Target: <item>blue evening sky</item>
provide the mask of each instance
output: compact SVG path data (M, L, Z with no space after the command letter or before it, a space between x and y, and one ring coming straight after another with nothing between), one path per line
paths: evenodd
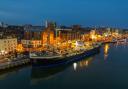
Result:
M9 24L25 24L29 23L32 24L36 24L40 25L46 20L56 21L59 24L70 25L75 24L79 24L85 26L106 26L119 27L128 28L128 0L0 0L0 21L2 21Z

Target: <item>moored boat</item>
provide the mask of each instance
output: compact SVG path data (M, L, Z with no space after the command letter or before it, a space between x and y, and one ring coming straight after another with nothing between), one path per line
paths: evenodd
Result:
M36 66L40 67L38 66L45 67L49 67L58 66L60 65L72 63L76 61L82 60L82 59L96 54L99 53L100 49L100 46L102 46L98 44L92 47L92 48L84 50L86 49L80 49L80 50L75 52L69 53L68 52L63 54L59 54L55 52L48 52L34 53L30 53L30 57L32 65L32 66L36 67Z

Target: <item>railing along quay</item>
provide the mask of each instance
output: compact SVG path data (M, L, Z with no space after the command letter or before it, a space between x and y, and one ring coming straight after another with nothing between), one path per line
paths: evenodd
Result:
M0 64L0 70L2 70L12 68L18 66L20 66L30 63L30 59L28 58L24 59L20 59L22 60L18 59L20 60L11 61L3 63Z

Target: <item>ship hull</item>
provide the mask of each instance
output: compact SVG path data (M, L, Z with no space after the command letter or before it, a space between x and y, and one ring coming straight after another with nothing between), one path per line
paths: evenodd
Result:
M52 67L62 65L71 63L76 62L82 60L87 57L92 56L100 52L100 47L96 47L96 48L89 50L81 54L80 54L73 56L61 58L53 59L55 58L51 59L37 59L31 58L31 60L32 66L37 67Z

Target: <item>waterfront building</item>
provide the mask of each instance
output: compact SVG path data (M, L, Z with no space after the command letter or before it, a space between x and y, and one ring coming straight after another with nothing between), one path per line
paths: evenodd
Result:
M5 38L1 38L0 41L0 54L2 54L11 52L15 52L17 45L17 38L7 37Z
M48 28L45 29L42 34L42 42L43 46L48 45L54 45L55 39L55 35L54 31L55 33L54 29L52 29L48 27Z
M55 34L56 23L52 22L48 22L47 21L46 26L42 33L42 42L43 46L50 45L54 45L55 43L56 36L55 38L56 32Z
M54 31L55 33L54 27L55 29L56 24L52 22L47 22L46 20L46 24L45 27L41 26L36 26L28 25L24 26L24 37L21 41L21 44L23 44L24 49L28 51L29 51L34 48L40 48L48 44L53 45L54 45L55 36L53 35L55 35Z
M17 37L18 42L20 42L21 38L22 40L24 36L23 33L24 35L24 30L23 26L17 25L9 25L6 30L6 35L11 35L15 37Z
M18 42L20 42L21 38L22 40L24 36L23 35L24 33L23 26L13 25L8 25L8 27L4 28L5 27L0 27L0 38L6 38L8 36L12 36L13 38L17 38Z
M24 26L24 39L27 40L40 40L41 39L41 35L43 28L42 26L37 26L28 25Z
M42 32L44 28L45 27L39 26L26 25L25 27L24 25L24 36L22 40L21 39L21 43L22 43L24 48L37 48L41 46L42 46Z
M23 40L25 39L21 40L21 44L22 43L24 48L37 48L42 46L42 41L40 40Z
M82 31L83 30L79 29L81 28L75 25L72 27L63 27L65 26L58 28L56 28L56 37L57 37L61 40L58 42L66 42L76 40L82 40L82 34L83 36Z
M61 41L62 42L66 42L73 39L74 36L73 35L72 28L65 27L67 28L61 27L63 28L56 28L56 37L58 37L60 39L59 42Z
M36 26L26 25L24 28L24 37L21 41L21 44L23 44L23 47L26 48L42 48L40 47L44 48L50 46L59 46L56 44L67 43L71 43L72 41L83 40L83 41L87 39L85 38L88 36L84 35L90 32L88 31L87 31L79 25L75 25L71 27L67 27L63 26L57 27L55 22L50 22L46 21L45 27L40 26Z
M91 30L90 33L90 37L92 41L96 41L97 40L96 31L97 30Z
M50 45L59 47L57 46L60 46L60 44L64 44L67 45L71 43L72 41L76 41L81 40L85 41L87 36L84 34L88 34L89 32L89 30L85 31L87 30L85 28L81 28L81 26L79 25L75 25L71 27L59 26L61 27L56 27L55 24L49 23L49 26L48 24L48 22L46 26L48 26L48 27L43 30L42 37L42 42L43 46Z

